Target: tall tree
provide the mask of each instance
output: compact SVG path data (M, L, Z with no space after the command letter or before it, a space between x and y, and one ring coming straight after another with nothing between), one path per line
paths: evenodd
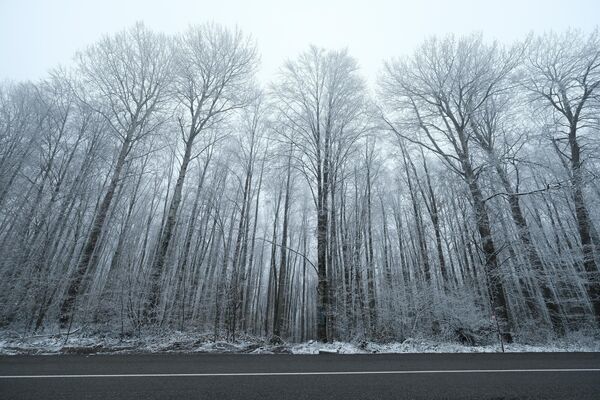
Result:
M468 187L473 205L474 218L480 237L485 260L485 269L493 319L498 319L504 338L511 341L511 332L507 297L498 259L498 251L492 235L492 228L481 186L478 180L480 169L474 162L470 123L474 115L493 94L506 89L504 82L508 74L516 67L518 59L512 52L506 52L496 44L486 45L480 35L457 39L450 37L442 40L430 39L411 57L386 64L386 70L381 83L381 89L390 109L400 115L401 126L387 119L387 124L398 136L424 147L440 157L448 167L464 179Z
M115 148L117 155L111 170L111 175L103 197L96 211L77 265L71 276L66 295L61 305L60 321L61 327L67 327L71 323L76 300L86 273L97 260L97 247L116 188L122 178L122 172L135 144L154 131L161 122L156 116L164 105L166 84L168 84L171 67L169 51L165 35L153 33L139 23L132 28L102 40L78 55L78 70L82 77L81 88L81 100L87 103L105 118L115 139Z
M585 271L586 290L593 308L596 321L600 326L600 275L599 266L594 255L594 249L600 250L600 239L591 220L585 197L585 170L584 163L586 159L583 153L581 142L594 130L593 125L597 120L598 108L598 92L600 92L600 31L597 27L591 34L585 35L578 31L568 31L562 34L550 33L535 40L532 44L527 63L528 77L526 84L540 104L550 112L554 127L555 140L561 142L561 153L566 154L569 161L571 186L578 232L583 251L583 263Z
M182 198L182 192L190 161L199 156L206 147L195 149L195 144L203 132L218 128L220 123L234 110L245 106L253 96L250 86L257 62L257 55L253 42L238 30L232 32L218 25L209 24L190 28L186 33L177 38L174 48L174 78L173 91L176 103L176 120L183 147L183 153L166 220L161 232L151 271L151 285L147 309L148 322L157 322L157 310L161 297L161 279L168 249L172 239Z
M317 268L318 272L317 331L318 340L328 341L327 323L330 303L327 275L328 266L327 262L329 230L329 207L332 183L356 142L365 130L365 86L359 75L356 61L348 55L346 51L327 51L312 46L308 51L303 53L295 60L287 62L280 72L280 79L274 90L281 121L287 129L281 131L283 136L296 148L297 167L306 179L310 187L317 216Z

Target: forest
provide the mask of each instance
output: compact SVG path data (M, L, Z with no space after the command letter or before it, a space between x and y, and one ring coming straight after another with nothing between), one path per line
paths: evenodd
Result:
M249 336L280 342L327 341L401 341L412 336L473 344L494 341L542 341L580 331L599 333L600 318L600 30L535 33L513 43L499 43L477 34L426 38L411 54L396 54L392 48L375 82L368 84L348 50L311 47L284 63L268 83L259 81L260 54L251 34L212 23L193 26L176 35L162 34L139 23L80 50L69 67L56 67L38 82L0 82L0 330L27 334L82 332L128 337L156 332L196 332L228 340Z

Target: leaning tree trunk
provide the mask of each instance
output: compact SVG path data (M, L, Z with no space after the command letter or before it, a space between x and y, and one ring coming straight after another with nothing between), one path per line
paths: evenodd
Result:
M511 325L508 312L508 306L497 257L497 251L492 236L491 227L484 200L469 160L465 157L461 161L462 166L473 202L477 229L481 239L482 247L485 259L486 282L494 319L496 320L500 329L502 338L508 342L512 342Z
M551 287L551 285L540 257L533 244L530 231L520 205L518 197L514 192L505 172L496 161L495 168L502 182L503 187L508 194L508 199L512 218L516 226L519 238L523 246L528 260L535 273L541 292L544 303L548 311L553 329L560 335L564 334L565 329L558 301Z
M76 268L70 280L66 296L60 307L60 313L59 320L61 328L68 328L72 322L76 299L78 297L84 277L97 258L96 251L97 243L104 227L105 222L116 188L119 182L121 173L128 153L130 149L131 142L128 136L122 145L119 154L108 188L94 218L91 229L85 244Z
M174 191L164 228L158 246L157 253L154 259L151 272L151 285L148 302L146 306L145 315L146 322L153 324L158 323L158 316L157 309L159 305L161 296L161 281L166 255L173 235L178 213L179 207L181 203L183 186L191 157L191 153L193 145L193 140L189 139L186 143L185 150Z
M571 154L571 179L575 209L578 230L583 250L584 261L583 263L586 275L586 280L585 287L592 306L596 323L600 326L600 273L596 264L594 254L594 245L591 239L590 227L591 223L584 199L582 177L580 154L580 148L576 136L576 127L572 126L569 133L569 142Z
M424 155L423 158L423 165L426 179L427 189L427 193L429 198L429 202L425 202L430 215L434 231L439 264L443 282L442 283L442 289L446 291L449 280L446 264L443 252L441 231L440 224L440 215L437 200L433 189L427 164ZM423 190L422 192L423 198L427 197Z

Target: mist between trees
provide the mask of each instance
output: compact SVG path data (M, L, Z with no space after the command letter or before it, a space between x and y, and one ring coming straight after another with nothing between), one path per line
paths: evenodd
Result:
M254 41L243 32L212 24L198 25L177 36L164 36L139 24L103 39L77 54L73 69L56 69L40 82L5 82L0 85L0 327L28 334L79 331L134 335L173 330L207 333L232 340L243 335L287 340L399 340L417 336L475 343L501 336L506 340L544 340L578 330L597 331L600 320L600 32L569 31L529 37L511 45L501 45L478 36L429 38L411 54L392 59L383 66L375 88L368 88L349 52L312 47L284 64L269 86L259 87L254 76L260 64Z

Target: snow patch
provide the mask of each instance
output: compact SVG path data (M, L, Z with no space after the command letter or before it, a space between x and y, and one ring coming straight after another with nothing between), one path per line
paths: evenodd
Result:
M425 353L496 353L501 351L499 344L480 346L468 346L456 343L410 338L402 342L383 343L365 342L358 343L335 341L328 344L311 340L303 343L287 344L271 344L262 338L247 337L231 342L223 340L213 340L212 335L177 332L132 338L118 338L102 336L72 336L67 339L63 336L45 336L23 337L13 333L0 333L0 354L5 355L28 354L67 354L132 353L162 353L169 352L192 353L237 353L260 354L356 354ZM596 337L573 334L568 337L556 340L549 344L536 344L514 343L505 345L505 352L600 352L600 339Z

